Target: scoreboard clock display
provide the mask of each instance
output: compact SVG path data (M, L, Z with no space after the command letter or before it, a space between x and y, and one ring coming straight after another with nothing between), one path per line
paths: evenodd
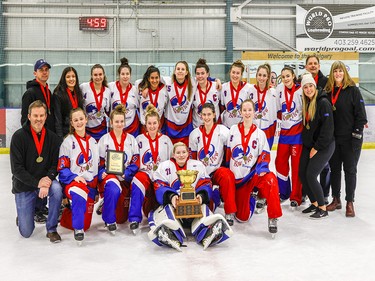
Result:
M108 27L108 22L107 18L103 17L80 17L79 20L79 30L86 31L106 31Z

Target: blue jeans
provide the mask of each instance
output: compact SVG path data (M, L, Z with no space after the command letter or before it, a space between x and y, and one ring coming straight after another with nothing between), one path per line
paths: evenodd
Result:
M34 218L36 201L39 193L39 189L34 191L17 193L15 195L15 199L17 211L19 232L23 237L27 238L31 236L35 227ZM48 196L49 202L48 206L49 208L48 216L46 224L47 233L54 232L56 231L58 223L58 219L62 198L62 187L58 181L54 180L49 190Z

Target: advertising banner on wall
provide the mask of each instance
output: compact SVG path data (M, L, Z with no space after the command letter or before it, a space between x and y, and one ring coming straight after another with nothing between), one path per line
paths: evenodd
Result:
M339 60L345 64L348 71L353 80L358 84L359 71L358 67L359 53L347 52L322 52L318 53L304 52L283 52L271 51L269 52L243 52L241 58L246 67L243 77L243 79L252 84L256 84L256 72L259 65L266 63L270 64L274 79L273 81L276 85L282 82L280 76L283 67L288 66L293 68L297 76L303 74L305 71L305 61L308 55L312 54L316 54L320 60L321 70L324 75L328 76L333 62ZM375 106L366 106L368 122L364 130L364 143L369 147L373 148L375 144ZM275 142L276 144L278 140L278 135L276 135Z
M305 52L363 52L375 52L375 6L363 5L335 5L297 5L296 10L296 46L297 50Z
M305 71L305 61L308 55L314 54L318 56L320 60L321 70L324 75L328 76L333 62L339 60L345 64L348 71L353 80L358 84L359 70L358 65L359 57L359 53L354 53L348 52L344 53L336 52L322 52L318 53L310 52L284 52L270 51L268 52L242 52L242 62L246 65L246 70L243 77L253 85L255 82L256 71L258 66L267 62L270 64L273 75L277 79L273 80L276 84L281 83L280 74L283 67L288 66L293 68L297 76L302 75Z

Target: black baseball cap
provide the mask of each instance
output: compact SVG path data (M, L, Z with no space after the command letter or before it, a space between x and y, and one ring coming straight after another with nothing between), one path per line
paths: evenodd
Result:
M36 71L46 65L50 70L51 66L48 62L43 59L40 59L36 61L34 65L34 71Z

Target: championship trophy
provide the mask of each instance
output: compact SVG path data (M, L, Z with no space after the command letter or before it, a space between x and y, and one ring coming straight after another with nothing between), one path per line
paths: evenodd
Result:
M199 201L196 197L195 190L191 185L196 179L198 171L190 170L181 170L176 172L178 176L182 185L180 191L180 195L176 203L175 218L199 218L203 216L201 209L201 205Z

